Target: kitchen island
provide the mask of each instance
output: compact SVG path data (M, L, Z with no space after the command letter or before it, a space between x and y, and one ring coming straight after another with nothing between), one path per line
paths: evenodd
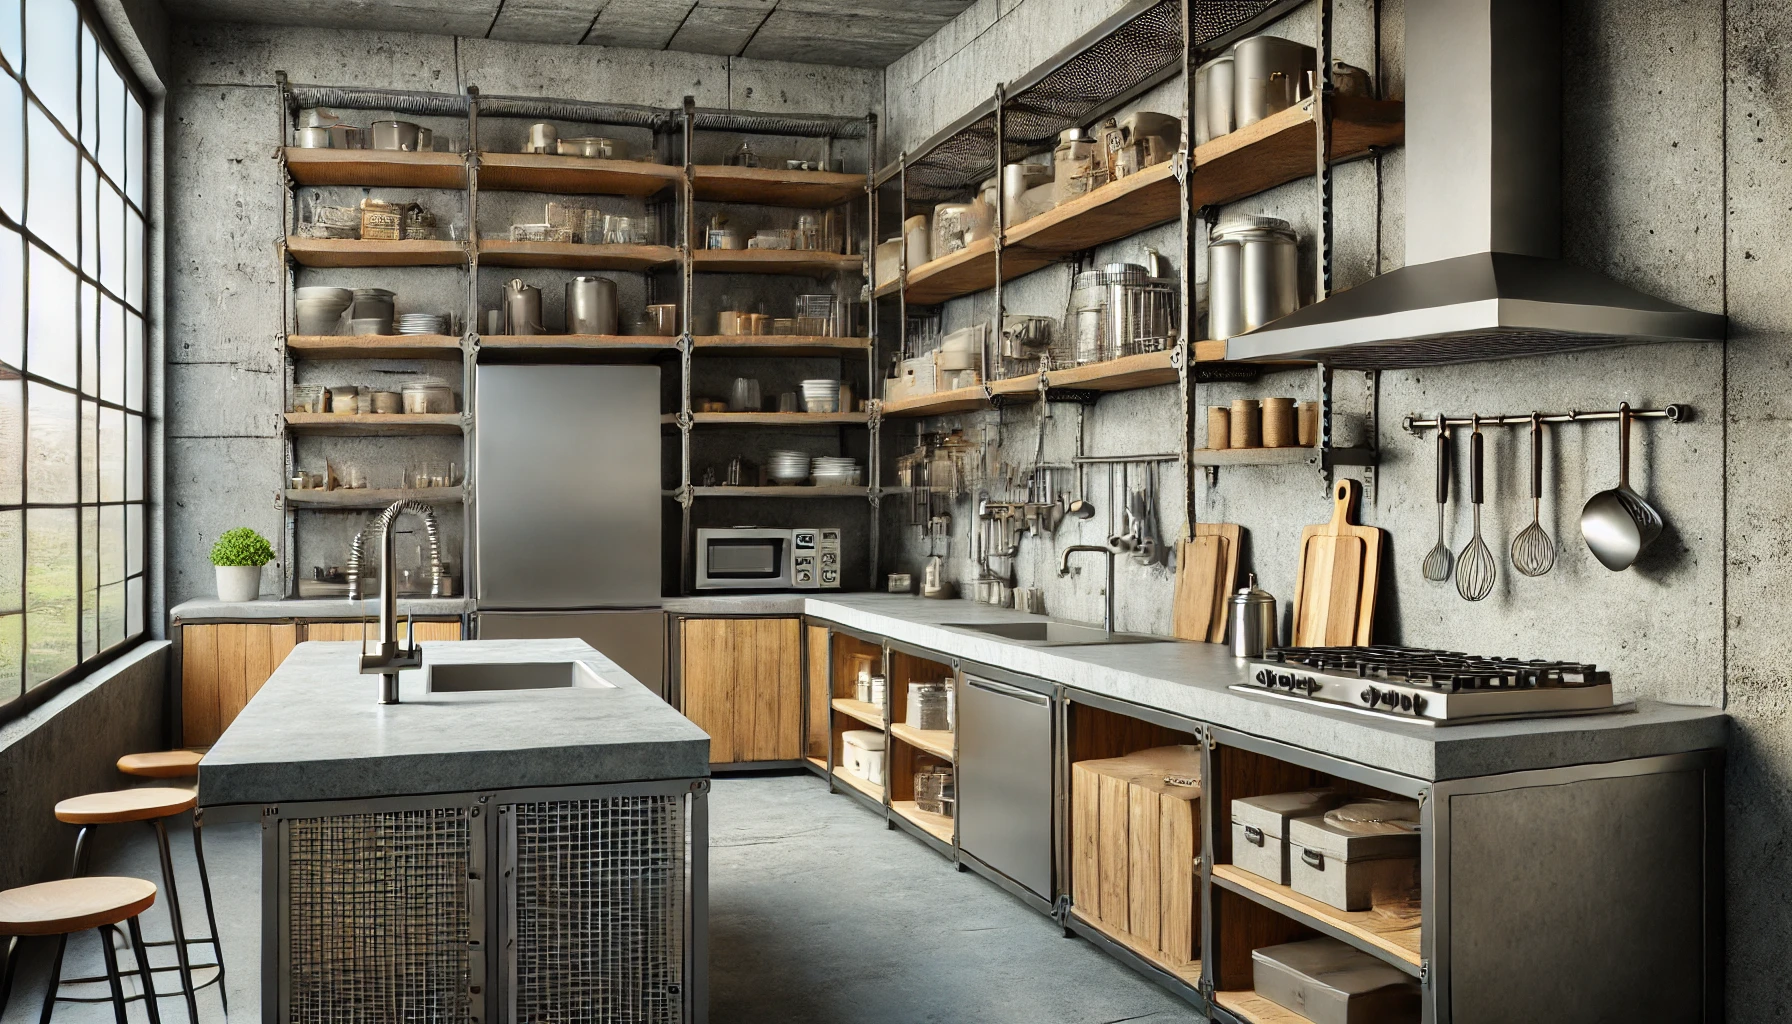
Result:
M376 704L377 677L359 674L359 644L313 641L298 645L207 754L199 767L199 804L208 818L255 818L263 827L263 1020L307 1023L356 1018L482 1023L547 1019L695 1021L704 1020L708 737L608 659L576 639L424 644L422 668L401 672L399 705Z

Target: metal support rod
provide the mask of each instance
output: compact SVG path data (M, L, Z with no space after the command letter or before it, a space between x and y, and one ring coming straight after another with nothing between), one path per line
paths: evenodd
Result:
M1569 423L1585 421L1618 420L1620 413L1616 410L1586 411L1571 410L1564 413L1524 414L1493 416L1479 415L1460 418L1444 416L1445 426L1468 426L1477 423L1482 427L1499 426L1529 426L1534 418L1543 423ZM1631 420L1663 419L1676 423L1688 422L1693 416L1693 407L1683 404L1671 404L1659 409L1634 409L1629 412ZM1416 436L1421 430L1438 428L1438 418L1420 419L1408 414L1401 422L1405 431Z
M1156 453L1154 454L1098 456L1075 456L1072 461L1078 465L1097 464L1135 464L1153 462L1179 462L1184 456L1180 453Z
M1190 179L1194 170L1192 155L1194 145L1192 112L1197 109L1194 83L1196 67L1190 25L1191 3L1180 4L1181 59L1184 82L1184 112L1179 150L1174 168L1178 184L1179 233L1182 264L1179 274L1179 325L1175 363L1182 420L1179 464L1182 470L1183 537L1192 541L1197 509L1192 458L1197 428L1193 335L1199 324L1194 306L1195 288L1195 237L1191 204Z
M691 475L691 457L693 420L691 413L692 376L694 265L694 173L693 157L695 102L693 96L685 96L683 106L682 135L684 173L680 186L682 236L679 240L681 283L680 337L678 343L680 370L680 406L677 423L680 434L680 474L677 495L681 515L679 593L688 594L694 582L693 557L693 529Z
M866 375L866 406L870 412L867 425L867 466L869 517L869 580L874 590L879 575L881 548L881 427L878 354L879 320L875 296L876 284L875 273L878 207L875 174L878 135L876 113L869 113L866 119L866 214L862 254L864 258L865 306L867 318ZM842 308L838 314L844 321L846 311Z
M996 205L992 235L994 270L993 303L990 328L979 357L982 370L981 383L986 400L994 400L991 385L992 376L989 356L992 351L1000 351L1004 318L1003 272L1005 227L1007 210L1006 189L1003 185L1004 167L1006 153L1004 120L1006 100L1006 89L998 84L995 94L994 126L996 193Z

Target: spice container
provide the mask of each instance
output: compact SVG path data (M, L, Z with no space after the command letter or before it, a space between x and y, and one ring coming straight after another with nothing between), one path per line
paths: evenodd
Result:
M923 812L952 817L955 812L955 780L953 770L949 765L935 763L915 772L913 777L914 795L918 809Z
M1342 797L1332 789L1316 789L1234 799L1230 808L1232 835L1232 863L1237 867L1283 885L1289 884L1290 860L1287 837L1291 821L1321 813L1337 805Z
M1358 1024L1365 1021L1380 1024L1417 1024L1422 1014L1420 986L1400 970L1335 938L1320 937L1252 950L1253 986L1257 995L1292 1011L1315 1024Z
M1230 409L1225 407L1214 406L1207 409L1207 424L1206 447L1209 451L1230 448Z
M294 385L293 392L292 411L303 413L320 413L326 411L328 391L320 385Z
M1230 405L1230 447L1236 449L1258 448L1262 446L1260 405L1257 399L1234 399Z
M909 683L908 689L905 722L911 727L925 731L944 731L949 729L947 709L947 684L943 682Z
M1269 397L1261 400L1262 416L1262 441L1265 448L1280 448L1297 446L1297 439L1293 398Z
M365 240L401 240L403 236L403 222L408 204L399 204L366 198L360 201L360 237Z
M1298 444L1302 447L1314 447L1318 444L1319 403L1315 401L1300 401L1296 408Z
M1296 818L1288 826L1290 885L1295 891L1347 912L1368 910L1377 903L1406 903L1418 889L1419 809L1416 802L1399 800L1369 800L1350 803L1326 814Z
M1250 572L1245 586L1237 591L1230 599L1229 620L1229 641L1234 657L1244 659L1260 657L1270 647L1277 646L1278 618L1275 598L1258 586L1256 574Z

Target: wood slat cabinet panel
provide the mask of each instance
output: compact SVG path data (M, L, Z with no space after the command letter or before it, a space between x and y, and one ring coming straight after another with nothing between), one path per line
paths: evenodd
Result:
M719 764L793 760L801 758L804 740L801 729L803 690L802 629L799 619L681 619L681 712L711 736L711 762Z
M829 630L824 626L811 625L806 627L807 643L807 666L806 687L808 710L805 755L825 762L828 756L829 736L830 665Z

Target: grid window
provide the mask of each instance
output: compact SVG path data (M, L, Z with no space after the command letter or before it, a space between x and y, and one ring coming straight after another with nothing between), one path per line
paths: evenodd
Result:
M142 95L106 46L102 27L88 21L75 0L0 0L0 707L68 675L88 660L141 636L145 623L144 280L145 120Z

